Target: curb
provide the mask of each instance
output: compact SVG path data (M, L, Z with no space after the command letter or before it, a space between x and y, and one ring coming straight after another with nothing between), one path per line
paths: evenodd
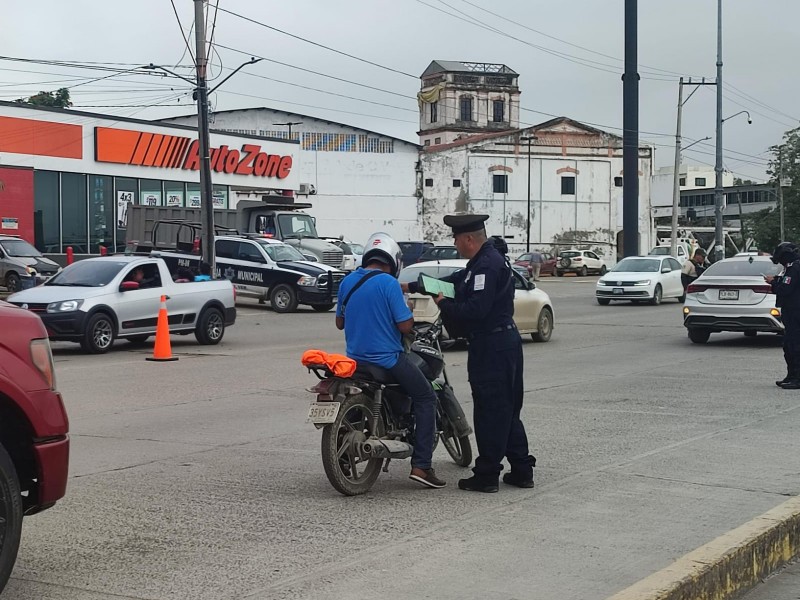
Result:
M638 582L606 600L726 600L758 583L787 563L800 555L800 497L794 497L775 508L678 559L670 566Z

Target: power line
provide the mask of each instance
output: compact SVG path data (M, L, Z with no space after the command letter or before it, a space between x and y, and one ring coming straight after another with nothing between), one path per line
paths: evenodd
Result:
M623 63L623 59L607 54L592 49L549 34L540 30L535 29L480 6L468 0L461 0L461 1L482 11L509 23L514 24L524 29L575 48L606 58ZM678 76L684 75L681 73L642 64L639 66L652 71L657 71L666 74Z
M731 93L739 95L777 114L788 118L793 121L800 121L798 118L783 112L769 105L746 93L739 88L727 82L724 82L723 87L730 88Z
M273 31L318 47L369 65L398 74L410 77L416 80L418 77L409 73L368 60L305 38L266 24L257 20L223 8L219 8L218 10Z
M196 63L196 60L193 54L188 40L186 35L176 8L174 0L170 0L173 11L181 32L182 37L184 41L189 54L192 59L192 61Z

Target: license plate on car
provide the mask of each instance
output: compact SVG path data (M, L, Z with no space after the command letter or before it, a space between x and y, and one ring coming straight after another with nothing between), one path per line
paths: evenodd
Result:
M719 300L739 300L739 289L719 289Z
M624 293L624 289L622 288L613 288L612 293L616 295L621 295Z
M308 421L317 424L333 423L338 414L340 403L338 402L315 402L310 405L308 415Z

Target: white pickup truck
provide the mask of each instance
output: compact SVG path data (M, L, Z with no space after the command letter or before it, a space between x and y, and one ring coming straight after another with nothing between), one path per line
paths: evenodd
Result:
M165 262L158 257L108 256L79 261L67 267L42 285L10 295L7 302L39 314L51 339L78 342L86 352L106 353L116 338L123 338L133 343L143 343L155 333L161 295L166 296L170 332L183 335L194 333L198 342L205 345L218 344L222 339L226 327L234 324L236 316L234 290L230 281L225 280L174 282Z

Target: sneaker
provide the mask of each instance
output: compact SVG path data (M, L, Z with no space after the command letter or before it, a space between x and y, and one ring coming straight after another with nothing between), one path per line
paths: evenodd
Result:
M446 486L446 482L437 477L433 468L428 469L413 468L408 478L428 487L438 489Z
M499 491L499 487L497 483L489 483L474 476L469 478L459 480L458 485L459 489L467 491L473 491L487 493L495 493Z
M534 481L532 477L529 479L524 479L517 476L512 473L505 473L503 476L503 482L507 484L526 489L534 488Z

